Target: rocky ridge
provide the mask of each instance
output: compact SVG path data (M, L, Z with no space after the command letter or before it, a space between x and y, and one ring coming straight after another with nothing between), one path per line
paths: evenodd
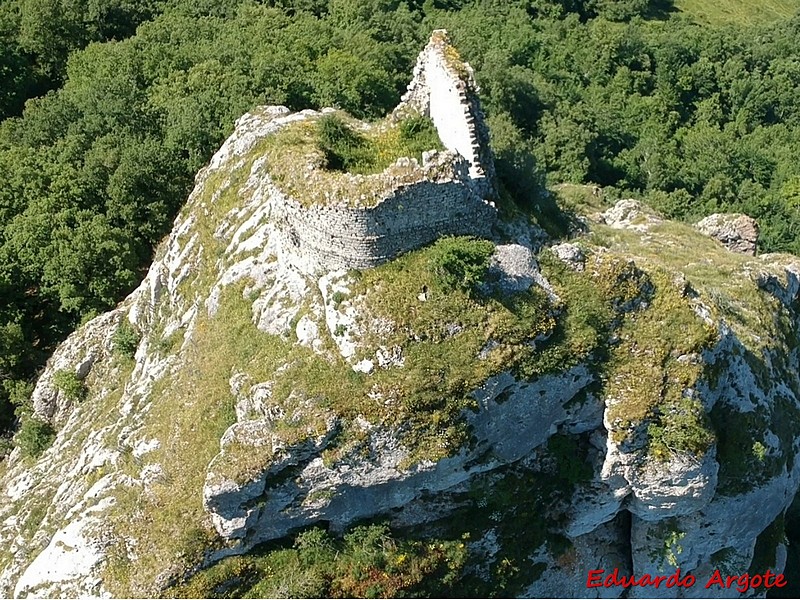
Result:
M526 596L584 596L587 569L619 567L624 573L672 574L676 566L701 578L718 567L736 571L762 565L781 570L785 557L779 525L800 484L800 400L798 324L800 260L786 255L749 256L730 252L690 227L666 221L631 200L608 205L600 194L577 194L587 231L569 242L541 247L542 231L525 220L498 223L492 232L491 258L479 290L442 287L435 267L450 238L370 270L310 269L274 218L279 195L259 147L288 120L315 119L319 114L268 106L241 117L235 131L196 179L196 186L140 287L114 310L85 324L59 347L35 388L33 406L59 432L52 446L35 460L13 452L0 475L0 590L9 597L159 595L200 569L212 569L264 542L288 537L314 523L340 533L361 519L383 517L399 534L470 540L464 576ZM86 391L85 398L72 397L55 383L61 371L73 372ZM131 356L118 349L120 327L133 328L140 340ZM631 594L706 595L701 586L685 590L634 590ZM515 562L518 574L500 581L502 566Z

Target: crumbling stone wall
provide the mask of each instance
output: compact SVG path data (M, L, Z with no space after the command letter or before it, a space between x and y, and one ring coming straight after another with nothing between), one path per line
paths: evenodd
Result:
M307 207L274 189L272 217L286 237L287 249L300 260L303 270L366 268L376 266L400 254L426 245L445 235L470 235L488 237L496 217L494 204L483 199L470 182L468 163L462 158L441 152L437 162L442 176L399 187L389 196L374 206L367 207L344 204L317 204ZM449 162L452 170L441 169Z
M285 237L287 251L298 260L298 266L307 271L374 267L400 254L426 245L445 235L470 235L489 238L497 214L493 201L498 196L488 132L479 103L476 86L471 68L459 58L443 30L437 30L418 58L411 84L393 115L396 120L413 111L431 118L447 151L427 153L421 166L414 159L402 159L417 170L419 177L413 182L400 182L393 178L390 169L373 177L382 177L388 191L374 206L360 206L353 202L320 202L305 206L273 186L271 192L272 218ZM306 111L306 118L315 118L312 111ZM280 119L297 120L290 115Z
M465 157L470 162L470 176L479 187L486 198L496 198L495 170L489 142L489 134L479 102L478 89L472 68L461 60L456 50L450 43L445 30L435 30L428 44L418 57L412 80L395 113L400 117L408 108L431 118L445 147Z

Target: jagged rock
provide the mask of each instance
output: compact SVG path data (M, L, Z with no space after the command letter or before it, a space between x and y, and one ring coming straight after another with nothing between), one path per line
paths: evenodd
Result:
M47 367L38 382L31 399L34 411L40 418L53 423L62 423L67 417L73 402L66 394L58 389L53 380L55 373L62 370L73 371L80 380L86 379L96 361L111 354L112 350L111 335L120 321L122 312L112 311L93 320L79 333L73 333L58 348L48 362Z
M662 219L659 217L650 209L637 200L629 199L624 199L617 202L613 207L602 213L602 222L614 228L623 229L631 229L637 231L644 232L648 231L651 226L662 222Z
M759 230L757 222L747 215L735 213L731 214L725 214L715 213L703 219L696 224L696 228L703 233L717 240L730 250L734 252L755 256L757 248Z
M770 272L759 272L756 277L756 282L759 287L778 298L785 307L792 307L800 295L800 262L793 261L783 266L785 275L781 278ZM773 255L761 255L761 260L768 263L773 259Z
M433 492L448 490L478 474L518 460L544 444L562 423L583 430L597 428L602 417L599 400L568 408L567 403L593 379L586 369L579 367L563 374L545 378L535 383L521 383L507 372L492 378L475 394L479 407L478 414L468 415L476 439L473 447L436 463L423 463L408 471L401 467L409 452L392 432L364 424L371 451L368 457L356 453L332 467L326 466L320 456L335 429L335 421L328 419L325 434L290 445L278 443L268 419L235 424L222 438L222 451L210 464L203 495L205 504L220 535L228 539L245 539L247 548L258 542L282 537L292 530L321 519L340 529L357 519L402 506L419 495L421 488ZM245 456L264 454L267 449L263 467L242 474ZM280 474L290 466L300 466L289 481ZM486 460L479 459L490 448L493 458ZM236 450L236 460L228 449Z
M572 269L576 271L584 271L586 257L580 247L570 243L562 243L551 246L550 251L560 260L566 264Z

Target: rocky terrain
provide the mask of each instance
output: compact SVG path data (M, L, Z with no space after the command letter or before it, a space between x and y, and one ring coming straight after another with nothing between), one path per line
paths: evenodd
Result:
M386 522L396 540L420 539L464 549L458 561L441 558L454 577L430 568L428 588L526 596L622 595L623 588L585 589L589 569L653 575L692 572L700 582L718 568L729 574L786 567L784 516L800 484L800 404L799 351L800 259L786 255L753 255L757 226L734 215L717 227L669 222L634 200L608 201L601 190L565 185L554 192L576 226L569 240L550 238L525 211L506 211L485 240L449 237L365 270L312 268L275 217L282 197L263 145L292 122L314 122L322 115L267 106L246 114L206 168L141 285L113 311L89 321L59 347L35 387L33 408L58 434L38 459L13 452L0 471L0 594L11 596L154 596L177 593L229 594L227 565L268 543L281 544L315 525L337 536L366 520ZM700 585L690 588L632 589L629 596L704 596L710 593ZM713 592L716 597L739 597L736 589ZM275 585L272 596L293 590Z

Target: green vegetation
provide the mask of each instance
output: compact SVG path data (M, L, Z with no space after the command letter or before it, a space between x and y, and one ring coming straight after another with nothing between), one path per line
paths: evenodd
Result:
M760 407L753 411L743 413L731 408L725 404L717 404L709 415L717 433L717 453L720 466L718 492L725 495L734 495L746 492L755 484L763 483L781 472L787 463L787 456L768 455L763 442L771 421L765 408ZM785 418L791 421L792 410L777 419ZM743 477L742 473L747 473L748 477ZM788 450L791 446L782 446Z
M40 456L56 433L30 414L30 383L56 344L80 323L113 306L135 286L192 185L192 177L231 130L234 118L258 104L281 103L293 108L335 106L360 118L378 119L396 103L431 28L445 26L482 86L506 212L527 214L557 236L579 227L568 213L599 211L620 195L639 197L671 217L688 220L716 211L746 211L760 220L760 251L800 251L800 76L797 69L800 22L788 2L711 4L695 1L600 0L582 3L553 0L228 0L216 3L175 0L77 3L60 0L7 0L0 7L0 298L0 429L19 427L15 440L26 456ZM562 300L554 303L539 289L502 298L482 289L491 243L461 238L447 239L374 270L348 276L352 293L333 296L334 305L363 299L362 359L384 346L401 349L405 367L362 375L341 361L328 363L286 336L269 336L253 328L250 303L239 286L227 290L216 318L201 317L191 344L184 344L185 369L157 383L144 427L164 444L152 454L164 473L144 494L132 487L121 490L111 521L138 544L135 566L118 550L106 578L116 595L154 595L153 583L166 565L190 570L216 542L198 494L175 494L175 490L200 490L222 434L236 419L228 381L235 367L261 382L273 378L276 407L306 416L276 425L275 436L289 446L320 434L330 413L338 414L342 426L323 457L328 465L368 449L357 418L398 430L411 452L406 465L451 456L471 440L464 416L476 404L470 390L505 368L531 379L585 362L598 376L598 392L611 400L612 435L657 459L702 454L716 441L721 493L738 493L744 484L793 464L793 452L780 455L767 447L766 430L776 433L783 449L800 426L795 408L779 399L774 412L738 413L720 402L707 418L698 395L682 395L721 370L692 360L716 341L669 274L680 272L717 318L723 316L742 343L743 358L763 380L798 342L776 305L745 276L750 258L726 254L716 243L678 223L653 225L651 244L636 233L596 226L586 243L609 249L588 257L585 272L575 273L545 251L541 268ZM293 545L224 561L176 590L181 595L515 595L544 567L529 558L543 544L569 557L568 543L554 535L561 505L590 474L585 440L559 434L543 450L555 471L539 477L515 467L477 480L457 515L428 541L378 526L356 529L340 540L316 530L297 535ZM430 122L416 115L357 129L343 111L287 127L258 147L234 173L212 173L208 189L224 189L198 227L204 262L182 286L190 299L206 289L224 249L213 236L216 220L240 201L237 192L258 156L266 156L276 178L310 203L327 193L367 203L375 192L369 177L405 157L441 146ZM175 353L183 334L164 335L163 323L140 333L123 321L113 340L116 353L130 358L143 335L160 354ZM489 582L470 572L465 540L481 538L493 529L504 551L489 565ZM272 457L242 448L236 476L245 481L269 464ZM75 402L86 396L86 386L72 371L60 371L53 383ZM601 195L579 185L560 188L563 212L544 191L544 183L601 184ZM660 540L668 562L677 561L681 532L671 531ZM122 469L138 476L140 466L129 447L122 450ZM328 168L309 184L306 165ZM46 509L38 507L25 524L32 529ZM699 26L691 20L737 25L718 29ZM410 169L390 173L403 182Z
M431 268L442 288L451 290L460 289L470 294L475 292L477 285L483 282L489 265L489 260L494 250L494 246L491 242L474 240L462 238L443 238L436 245L430 256Z
M653 527L648 532L647 536L652 545L652 549L650 555L651 560L660 560L662 569L668 565L674 568L678 567L680 563L680 556L683 552L683 548L680 543L682 539L686 536L686 532L682 531L678 528L677 521L674 517L659 522Z
M119 353L123 356L132 359L140 342L141 336L134 326L130 322L127 318L124 318L114 333L112 340L114 351Z
M45 422L34 416L30 416L22 419L22 424L14 440L21 450L23 456L34 458L38 458L52 443L55 438L56 433L50 424Z
M62 369L56 371L53 376L53 383L56 388L62 392L67 399L73 402L79 402L84 400L87 393L87 389L83 381L77 375L73 370Z
M325 168L333 170L356 172L363 171L365 165L370 163L374 154L365 137L354 130L341 118L333 114L328 114L319 119L316 126L319 149L323 152L325 159Z
M340 113L328 113L319 118L290 124L264 141L264 151L268 160L270 175L295 198L307 205L328 202L332 199L364 205L379 202L395 185L416 183L423 178L420 169L410 164L400 165L395 164L400 157L411 157L420 162L424 151L444 149L430 119L416 115L407 115L398 121L390 117L369 126L359 125L350 117ZM379 175L388 169L390 177Z
M171 590L171 597L302 597L341 598L422 597L429 584L425 581L428 577L437 582L436 590L441 594L451 588L464 563L467 553L465 544L461 541L398 539L385 525L371 525L354 527L339 540L319 529L311 529L297 535L290 547L266 550L224 560L192 578L190 582Z
M316 136L317 146L324 156L324 167L331 170L362 174L372 174L381 172L398 158L405 156L420 159L425 150L439 150L443 147L432 121L428 118L418 115L407 116L397 123L386 121L376 126L366 133L358 132L340 116L334 113L322 116L316 123Z

